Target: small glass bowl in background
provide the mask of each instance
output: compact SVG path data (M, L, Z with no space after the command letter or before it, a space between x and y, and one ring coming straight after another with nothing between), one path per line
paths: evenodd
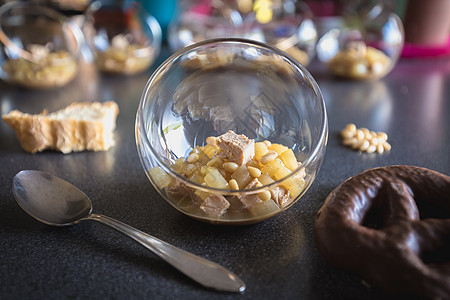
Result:
M92 32L85 28L86 35L88 39L90 47L94 56L95 64L99 70L106 73L131 75L145 71L150 67L160 51L162 34L161 29L156 19L141 8L139 2L129 1L97 1L92 3L89 10L89 20L92 25Z
M49 8L28 2L9 2L0 7L0 36L1 46L0 50L1 78L6 81L30 88L41 89L58 87L63 86L72 80L77 75L80 46L83 42L83 35L79 27L57 12Z
M143 168L151 182L164 199L181 212L196 219L217 224L246 224L258 222L280 213L290 207L303 196L316 177L324 156L328 132L325 104L317 84L305 68L279 49L251 40L235 38L225 38L205 41L187 47L168 58L151 76L142 95L136 118L136 144ZM262 186L248 189L217 188L211 183L204 184L201 179L213 169L199 167L188 171L192 166L183 165L190 153L199 149L212 158L211 147L207 146L207 137L223 135L230 130L259 142L268 141L286 146L292 150L296 160L301 163L290 172L269 182ZM239 199L266 191L270 192L281 187L287 188L292 196L281 206L271 199L245 206ZM224 195L231 205L225 212L218 215L209 215L199 207L210 194Z
M330 72L337 76L356 80L377 79L384 77L392 70L398 60L402 50L404 41L404 32L402 23L399 17L391 10L386 1L367 1L363 0L358 2L360 6L355 6L355 2L346 12L343 12L342 22L340 27L331 29L320 38L317 47L317 55L319 59L327 65Z
M208 4L193 0L185 0L180 2L179 17L173 20L169 27L169 43L172 49L176 50L200 41L213 38L234 37L246 38L266 43L285 51L304 65L308 65L314 56L317 39L317 33L311 10L303 1L291 0L274 1L262 0L249 0L213 1Z
M84 14L87 10L89 7L91 0L40 0L48 6L51 7L67 16L73 15Z

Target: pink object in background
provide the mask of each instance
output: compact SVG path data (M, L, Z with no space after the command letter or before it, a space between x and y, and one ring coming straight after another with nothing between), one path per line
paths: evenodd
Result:
M205 1L200 1L192 7L192 12L202 15L210 15L212 11L212 5L210 0L203 0Z
M409 43L405 43L402 51L401 56L406 58L419 57L437 57L450 55L450 38L449 36L447 43L441 47L437 46L429 46Z
M450 0L409 0L405 13L404 21L405 33L405 44L402 53L402 57L432 57L450 55Z

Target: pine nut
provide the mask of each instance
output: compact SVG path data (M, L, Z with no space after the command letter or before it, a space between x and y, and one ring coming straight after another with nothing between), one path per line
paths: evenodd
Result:
M270 150L260 158L260 162L263 164L266 164L274 160L278 155L278 153L277 152L273 150Z
M239 190L239 187L237 181L235 179L231 179L229 182L229 185L232 190Z
M269 200L270 198L271 200L271 194L270 192L266 190L266 191L261 192L256 195L259 197L263 202L264 200L264 202Z
M237 163L233 162L226 162L224 163L223 164L223 168L228 172L233 172L237 170L239 166Z
M366 151L369 147L370 146L370 142L368 140L364 140L360 147L359 146L359 150L364 151Z
M346 126L346 130L350 131L351 132L355 132L356 130L356 125L352 123L351 123Z
M369 140L372 139L372 136L370 132L367 128L363 128L360 130L362 130L364 134L364 138Z
M377 146L377 152L381 154L384 152L384 148L382 143L379 143Z
M193 174L194 172L195 170L196 172L197 168L194 164L187 164L185 170L185 174L189 176Z
M186 160L188 161L186 162L193 163L194 163L198 161L199 159L199 155L197 153L193 153L191 154L190 154Z
M270 147L272 143L270 141L266 140L264 140L263 143L268 147Z
M354 132L348 131L350 130L343 130L341 133L342 137L345 138L352 138L354 136Z
M343 137L342 143L346 146L353 148L355 150L364 151L370 153L377 152L381 154L391 149L391 145L387 143L388 135L383 132L379 132L371 131L366 128L356 128L356 125L352 124L348 124L341 132L341 136Z
M259 162L257 160L254 159L250 160L247 164L247 166L256 167L254 168L259 168Z
M353 139L354 143L350 146L352 146L352 148L356 150L360 148L364 140L359 140L355 138Z
M372 153L376 151L376 146L372 145L370 145L366 151L368 153Z
M357 130L355 135L358 140L363 140L364 138L364 132L360 129Z
M385 142L388 138L388 135L386 133L382 132L377 132L377 136L378 138L384 140Z
M247 169L251 176L255 178L257 178L261 176L261 171L257 168L250 166L248 166Z
M355 140L356 142L356 138L347 138L349 139L344 139L343 142L344 145L349 146L353 145L354 143Z

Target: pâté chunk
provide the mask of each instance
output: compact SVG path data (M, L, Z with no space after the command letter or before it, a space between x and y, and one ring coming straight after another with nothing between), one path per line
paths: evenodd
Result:
M227 159L240 165L245 164L253 158L255 154L254 139L250 139L244 135L239 135L234 132L230 130L226 133L218 137L216 141L217 145L220 149L216 154L216 156Z

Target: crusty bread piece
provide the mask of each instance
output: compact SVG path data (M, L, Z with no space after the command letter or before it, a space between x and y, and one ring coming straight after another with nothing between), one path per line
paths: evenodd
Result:
M73 103L67 107L58 111L49 114L45 111L39 114L32 115L15 110L1 117L16 133L18 139L23 149L29 152L34 153L48 149L56 150L65 153L88 150L95 151L102 151L107 150L115 144L113 134L116 124L116 118L119 112L118 105L112 101L108 101L103 103L93 102Z

